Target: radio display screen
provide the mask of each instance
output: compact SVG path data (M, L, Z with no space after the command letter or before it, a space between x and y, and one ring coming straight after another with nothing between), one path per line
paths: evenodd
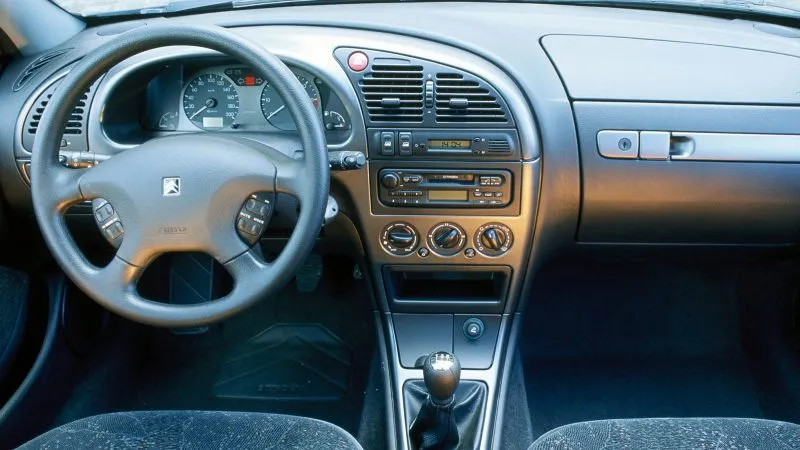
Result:
M464 190L429 190L428 193L428 199L432 201L468 201L468 191Z
M450 139L448 140L442 139L427 140L427 145L429 149L450 150L467 150L471 148L471 140L456 140Z

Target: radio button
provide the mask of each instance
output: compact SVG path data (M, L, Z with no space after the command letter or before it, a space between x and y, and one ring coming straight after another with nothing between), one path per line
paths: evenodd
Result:
M485 176L480 176L479 180L479 184L482 186L488 186L492 184L492 179L495 177Z
M483 192L479 191L474 191L474 197L479 198L477 197L481 197L485 195Z

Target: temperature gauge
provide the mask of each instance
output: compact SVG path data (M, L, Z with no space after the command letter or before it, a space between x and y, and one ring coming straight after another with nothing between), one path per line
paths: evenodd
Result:
M158 124L158 130L176 131L178 124L178 112L167 112L160 117Z

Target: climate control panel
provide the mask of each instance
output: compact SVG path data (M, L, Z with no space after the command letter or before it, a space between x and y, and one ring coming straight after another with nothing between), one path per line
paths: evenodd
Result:
M474 230L467 231L459 224L449 221L436 224L429 228L422 239L416 228L410 223L402 221L391 222L383 228L380 237L381 246L386 252L395 256L408 256L416 253L419 257L424 258L434 255L440 257L453 257L461 255L470 260L478 255L486 257L498 257L504 255L513 247L514 237L510 228L504 224L496 222L487 223Z

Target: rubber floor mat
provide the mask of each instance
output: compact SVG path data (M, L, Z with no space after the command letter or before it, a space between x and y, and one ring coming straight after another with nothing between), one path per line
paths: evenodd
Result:
M246 399L319 401L338 400L346 394L352 369L352 350L336 336L320 324L295 324L281 323L273 326L232 350L224 362L214 384L214 395L219 398Z

